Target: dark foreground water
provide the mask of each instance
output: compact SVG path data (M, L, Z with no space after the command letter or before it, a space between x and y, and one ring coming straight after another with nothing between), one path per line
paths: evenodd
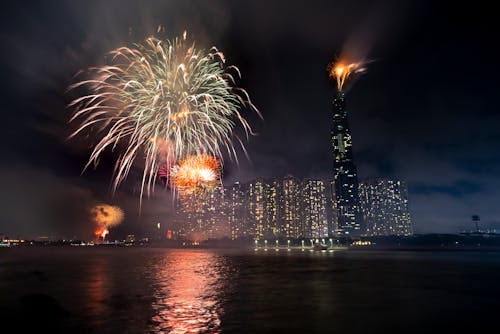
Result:
M492 327L497 328L500 315L500 252L382 252L340 251L331 253L291 251L270 252L120 248L96 248L78 248L0 249L0 333L42 332L82 333L425 333L476 331Z

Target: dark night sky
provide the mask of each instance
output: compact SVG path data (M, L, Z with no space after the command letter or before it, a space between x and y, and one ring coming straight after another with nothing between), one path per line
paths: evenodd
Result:
M105 52L131 41L139 41L151 34L159 24L164 25L170 38L187 29L203 46L217 45L224 53L229 63L237 65L244 75L239 85L247 89L266 120L249 117L258 134L246 145L252 161L241 160L239 168L226 162L224 182L247 181L258 176L268 178L285 176L331 178L332 159L330 146L331 102L334 91L327 78L326 66L333 56L342 53L373 60L366 73L351 84L348 99L355 158L361 178L382 176L403 178L409 182L411 209L417 232L455 232L470 225L470 215L479 213L483 226L500 227L500 132L498 128L500 117L495 99L498 89L498 38L493 9L476 2L471 6L432 1L273 1L44 1L39 3L15 2L3 6L0 23L1 53L1 152L0 179L1 191L0 232L28 237L40 235L89 236L88 207L102 201L123 206L127 218L115 234L146 231L158 222L168 221L172 202L166 191L158 190L143 206L142 215L138 215L137 175L132 175L113 197L109 191L113 154L105 156L98 168L79 175L89 153L90 139L65 140L73 128L67 124L71 111L65 107L72 97L65 92L77 70L104 63Z

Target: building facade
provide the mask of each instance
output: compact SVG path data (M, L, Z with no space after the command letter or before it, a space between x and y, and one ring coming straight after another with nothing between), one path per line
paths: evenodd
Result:
M230 233L230 237L232 240L249 236L248 225L248 204L247 191L246 187L238 182L235 182L234 184L226 188L226 200L227 216Z
M225 237L230 235L230 227L227 212L227 202L225 198L225 192L223 186L216 186L213 190L204 192L181 195L178 199L176 206L176 224L179 235L186 238L197 241L209 239L213 239Z
M288 174L281 182L282 188L281 193L280 208L279 206L280 216L281 236L287 238L300 238L303 232L300 210L301 206L300 197L300 182L294 177Z
M276 237L280 236L280 226L279 219L280 217L279 202L281 198L281 189L279 181L272 181L266 184L265 216L264 237Z
M265 233L265 212L266 204L265 206L266 194L266 184L264 180L259 178L253 181L248 184L248 205L249 223L248 227L250 235L257 239L263 238Z
M178 200L176 221L179 235L194 240L203 240L211 238L228 237L232 239L245 238L261 239L282 238L292 239L309 238L323 238L329 235L326 194L324 182L320 180L308 179L302 181L289 175L282 179L267 181L261 178L252 181L246 184L235 183L226 187L217 187L211 191L183 196Z
M336 235L358 236L364 233L364 226L360 212L359 203L359 194L357 169L353 161L352 146L352 137L347 118L347 112L344 92L339 92L333 102L333 122L331 134L331 141L334 161L333 166L334 176L332 190L332 197L335 201L333 216L337 223L334 231Z
M302 236L306 238L322 238L327 237L329 233L326 209L326 202L324 181L319 180L304 180L302 183L301 203L302 225Z
M362 181L359 186L361 208L366 226L366 234L370 236L387 236L391 235L406 236L413 234L413 227L410 215L408 203L408 192L406 183L404 181L387 179L371 179Z

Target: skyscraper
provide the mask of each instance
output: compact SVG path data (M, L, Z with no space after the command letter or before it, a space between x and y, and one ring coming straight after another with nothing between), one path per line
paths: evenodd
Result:
M333 102L333 124L331 134L334 161L333 165L334 177L332 191L332 198L335 198L335 206L336 212L333 212L334 217L336 214L337 225L336 234L341 235L345 235L358 236L364 232L363 227L362 218L359 208L358 179L356 166L353 161L352 148L352 137L347 118L347 112L344 92L339 91Z
M328 229L329 227L329 235L332 235L337 236L342 234L342 230L339 229L338 215L337 204L337 199L335 193L335 180L330 181L330 206L331 218L329 222Z
M249 223L250 233L254 238L259 239L264 238L265 212L266 188L266 184L263 179L259 178L249 183L248 188L248 203Z
M176 214L179 236L199 241L207 238L206 232L207 228L205 222L205 199L202 194L195 193L191 194L185 195L179 197L176 204L177 209Z
M218 238L225 237L230 235L230 227L227 215L227 210L223 186L216 186L213 190L205 192L181 195L178 199L176 206L176 222L178 226L178 232L180 236L198 241L213 238Z
M227 216L230 232L230 238L234 240L238 238L245 237L248 235L248 231L247 227L248 219L247 205L248 203L246 194L247 190L245 187L238 182L236 182L231 186L227 187L226 192L226 198Z
M265 218L264 235L267 237L275 237L280 235L279 220L279 201L281 197L281 189L279 181L273 181L266 184L265 213Z
M224 188L220 185L209 191L208 191L203 194L204 210L204 230L208 238L217 238L228 237L230 234L230 228L227 217L227 211Z
M301 209L302 217L301 221L302 225L302 236L306 238L322 238L328 236L328 230L326 210L326 206L325 189L323 181L319 180L305 180L302 182L301 203Z
M294 177L288 174L282 181L282 185L280 205L280 214L281 236L288 238L298 238L302 236L302 227L300 211L300 182Z
M366 234L372 236L403 235L413 235L413 229L408 206L408 192L406 183L400 180L380 179L371 179L360 182L359 188L360 190L360 198L361 208L367 228Z
M229 237L233 239L244 237L251 237L255 239L284 238L296 239L301 238L325 238L329 233L326 205L326 194L324 182L320 180L308 179L302 181L289 175L282 179L267 181L261 178L256 179L244 185L238 182L224 188L217 187L210 191L182 196L178 200L177 221L179 235L194 240L203 240L209 238Z

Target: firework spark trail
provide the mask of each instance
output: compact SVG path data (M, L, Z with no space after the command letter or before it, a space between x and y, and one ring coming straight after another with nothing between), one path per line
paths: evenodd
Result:
M236 151L233 145L233 130L238 121L242 126L247 138L254 132L239 110L246 107L262 117L245 90L234 86L235 76L241 77L239 70L234 66L226 66L224 55L214 46L208 52L196 48L194 42L188 42L185 32L183 37L164 41L150 36L143 44L135 44L131 47L121 47L111 52L111 64L90 69L91 77L70 86L68 90L86 88L91 92L72 101L68 106L76 109L70 121L79 120L80 125L70 138L89 128L95 128L103 136L93 148L85 169L92 165L96 166L104 150L110 148L119 150L113 178L114 191L127 176L136 158L144 156L144 166L141 187L141 200L146 189L148 196L153 189L158 170L165 165L173 165L177 161L191 155L209 154L222 161L223 150L237 161ZM245 152L241 139L235 136Z
M340 60L338 61L333 61L328 65L327 70L329 73L329 77L335 80L337 84L337 88L339 92L343 92L343 87L346 80L353 73L360 73L366 70L365 66L366 62L348 63Z
M204 154L195 156L191 156L178 162L179 163L170 168L170 180L173 187L181 196L188 195L195 193L201 193L207 190L211 190L218 184L220 184L221 166L219 160L212 156Z
M124 213L122 209L118 207L105 204L100 204L95 206L90 210L90 214L93 222L97 225L97 227L94 232L96 237L100 237L104 240L107 234L109 234L109 228L119 225L123 221Z

